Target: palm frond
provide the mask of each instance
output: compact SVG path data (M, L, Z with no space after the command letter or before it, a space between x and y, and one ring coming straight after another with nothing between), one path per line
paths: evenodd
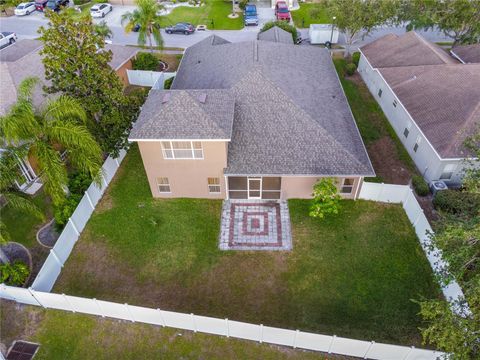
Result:
M7 146L2 149L0 159L0 193L4 194L9 190L7 189L14 187L15 182L19 176L19 163L20 159L26 158L28 151L28 144L24 144L17 147Z
M41 211L31 200L20 195L12 192L3 194L6 201L6 206L20 211L26 212L37 217L42 220L44 219L44 215Z
M42 112L42 117L47 121L52 121L67 120L79 121L85 124L87 120L87 116L85 111L79 102L71 97L66 95L62 95L56 98L48 100Z
M0 219L0 245L3 245L7 243L10 239L10 235L7 230L7 228L4 222Z
M31 138L36 133L39 128L39 125L35 118L33 105L30 100L23 99L19 99L11 108L9 112L6 116L0 118L0 131L3 137L9 142L15 142L17 143L23 140Z
M27 77L20 83L17 92L18 99L20 99L31 100L35 86L39 83L40 79L37 77Z

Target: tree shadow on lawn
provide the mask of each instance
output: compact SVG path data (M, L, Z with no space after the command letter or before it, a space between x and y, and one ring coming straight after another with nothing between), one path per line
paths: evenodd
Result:
M84 231L54 288L55 292L183 312L293 329L408 345L420 345L418 306L411 299L437 297L440 292L414 232L401 206L362 201L342 201L340 214L323 220L308 217L310 202L306 200L289 200L294 243L292 252L263 252L219 251L218 246L221 200L182 199L156 200L151 197L137 149L132 148L110 188Z

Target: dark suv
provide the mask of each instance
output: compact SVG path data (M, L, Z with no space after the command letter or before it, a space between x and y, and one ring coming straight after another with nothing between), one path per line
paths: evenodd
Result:
M176 25L165 28L166 33L170 34L177 33L188 35L194 33L195 29L192 24L188 23L177 23Z
M45 7L53 11L58 12L60 11L61 7L65 7L68 6L69 2L69 0L48 0L48 1Z

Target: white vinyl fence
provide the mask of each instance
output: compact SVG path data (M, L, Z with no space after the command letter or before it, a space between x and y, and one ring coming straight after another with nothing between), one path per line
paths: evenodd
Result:
M135 70L127 70L127 74L128 80L131 85L136 85L141 86L152 87L156 89L164 89L164 82L168 79L175 76L177 72L159 72L155 71Z
M38 291L31 288L27 289L7 286L2 284L0 288L0 297L26 304L42 306L43 307L131 321L188 330L198 332L242 339L316 351L371 359L388 360L432 360L437 359L445 354L436 351L379 343L311 333L295 330L284 329L229 320L168 311L110 302L106 301Z
M408 217L414 228L423 250L435 274L441 269L445 267L445 262L443 261L441 251L435 248L433 251L429 250L428 245L430 237L433 231L423 211L415 197L411 188L406 185L401 185L372 183L364 182L359 195L360 199L391 203L401 203ZM448 286L442 286L442 291L446 299L450 302L455 300L464 298L463 292L456 281L452 281ZM456 307L451 310L457 311Z
M102 175L101 184L99 185L94 182L90 185L62 232L60 236L35 279L32 285L32 289L47 292L51 291L61 271L81 233L99 201L115 174L126 154L126 151L122 150L118 158L114 159L109 156L102 166Z

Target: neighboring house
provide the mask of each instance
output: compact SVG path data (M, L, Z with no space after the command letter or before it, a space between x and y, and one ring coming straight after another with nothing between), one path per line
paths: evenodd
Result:
M409 32L401 36L390 34L360 48L361 55L358 70L370 91L380 105L392 126L422 175L428 181L441 179L451 185L460 185L466 165L465 159L471 159L472 155L464 146L465 139L474 133L480 122L480 64L463 65L439 47L429 42L414 32ZM474 166L480 166L477 160Z
M34 90L33 95L33 102L37 107L42 105L45 100L45 96L41 85L49 83L45 78L45 71L41 56L39 52L42 48L42 43L37 40L27 40L25 39L17 42L0 51L0 116L7 114L9 109L17 101L17 90L21 82L28 77L36 77L40 79L40 82ZM138 49L131 47L107 44L104 49L112 51L112 58L109 65L115 70L126 86L128 83L126 70L132 68L132 58L137 54ZM20 163L20 173L22 176L18 184L19 188L27 192L34 192L39 189L41 185L37 180L38 176L38 170L32 161L25 160Z
M275 42L279 42L287 44L294 44L292 34L276 26L275 26L270 29L266 31L258 33L258 40Z
M373 169L338 78L328 51L320 48L291 45L277 42L259 41L231 43L214 35L187 49L170 90L151 90L130 135L130 140L138 143L153 197L169 197L263 199L310 198L314 184L322 177L335 177L341 194L347 198L356 198L364 176L375 176Z
M468 45L462 45L456 46L450 50L450 53L461 62L464 64L471 63L480 63L480 43L476 44Z

